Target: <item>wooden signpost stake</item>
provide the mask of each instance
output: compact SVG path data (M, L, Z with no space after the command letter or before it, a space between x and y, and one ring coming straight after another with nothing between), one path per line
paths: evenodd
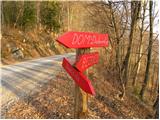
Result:
M80 87L79 86L75 84L75 104L74 108L75 106L74 114L74 118L87 118L88 106L88 94L86 92L82 91ZM83 49L77 49L76 52L76 61L77 61L79 56L85 54L85 53L89 53L90 52L90 48L85 48ZM88 71L85 71L84 73L87 77L88 75Z

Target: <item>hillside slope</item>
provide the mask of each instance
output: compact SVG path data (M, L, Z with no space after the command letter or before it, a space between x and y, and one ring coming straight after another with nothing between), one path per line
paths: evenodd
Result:
M1 56L2 64L10 64L15 62L24 61L30 59L44 57L49 56L66 53L73 51L73 50L65 48L66 47L60 46L58 42L56 42L57 36L56 34L52 33L47 33L46 31L42 30L31 30L27 32L22 31L18 29L14 29L10 28L11 29L3 29L2 34L1 47L2 45L1 52Z

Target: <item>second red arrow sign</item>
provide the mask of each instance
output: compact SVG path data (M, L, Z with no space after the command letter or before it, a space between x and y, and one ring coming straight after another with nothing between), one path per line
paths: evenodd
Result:
M82 72L91 66L97 63L98 63L99 57L99 56L98 52L93 52L95 53L90 53L82 55L78 57L78 61L76 63L76 68L81 72Z

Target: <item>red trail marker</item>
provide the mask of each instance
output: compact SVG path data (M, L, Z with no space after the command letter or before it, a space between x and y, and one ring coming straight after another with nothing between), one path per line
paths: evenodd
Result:
M58 42L69 48L84 48L95 47L99 47L108 46L108 34L100 34L96 33L84 32L68 32L64 34L58 38Z
M96 52L92 53L84 54L78 57L78 61L77 61L75 66L76 66L77 69L81 72L82 72L91 66L97 63L98 63L99 57L99 56L98 52Z
M62 65L64 68L76 83L77 84L79 85L81 89L88 93L92 95L95 95L95 92L93 86L91 84L90 80L80 72L73 67L67 60L68 59L64 58L63 61Z

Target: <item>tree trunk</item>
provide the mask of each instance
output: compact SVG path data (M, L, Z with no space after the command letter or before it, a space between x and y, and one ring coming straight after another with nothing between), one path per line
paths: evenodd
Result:
M129 67L129 63L130 59L131 51L132 44L134 32L138 18L140 11L141 4L140 1L132 1L131 4L131 10L132 8L131 12L132 10L131 18L132 22L131 20L131 28L129 36L129 44L128 46L126 55L124 60L123 63L121 70L123 74L123 79L122 79L125 86L125 90L123 91L121 97L122 95L122 99L124 97L125 93L128 80Z
M140 11L141 3L139 2L131 2L132 10L131 20L132 19L130 34L129 37L129 43L127 51L125 58L123 62L122 68L120 68L119 63L120 46L119 42L120 44L119 32L117 26L117 22L116 24L114 13L112 9L112 5L110 1L109 4L109 6L111 11L111 15L113 20L113 24L115 33L116 43L116 65L117 69L119 69L120 76L119 77L120 79L122 75L121 83L122 87L122 93L123 94L119 95L123 97L125 94L126 89L125 88L127 83L128 75L129 64L130 58L131 49L133 37L133 33L136 25L136 21L137 22Z
M14 24L14 28L18 27L17 26L17 23L19 19L23 14L24 8L24 1L21 1L22 4L18 14L16 18L16 20Z
M76 85L75 86L75 100L74 113L74 117L75 119L84 118L82 119L87 118L88 106L88 94L81 89L81 88ZM91 52L90 51L90 49L88 48L84 48L86 49L77 49L76 54L76 61L78 61L78 56L83 54ZM87 70L85 73L87 77Z
M151 82L150 95L150 99L151 101L153 96L154 90L154 84L155 80L154 82L155 76L155 64L153 62L153 68L152 69L153 71L151 77Z
M135 75L133 79L132 86L136 86L136 82L138 78L137 74L138 75L139 74L141 65L141 60L139 60L141 58L143 49L143 43L142 45L143 41L143 37L144 25L145 15L146 9L146 5L148 4L144 3L143 9L142 22L141 24L142 26L140 30L140 44L138 54L139 52L138 57L138 61L139 61L138 64Z
M116 62L115 67L116 65L116 70L118 70L119 76L118 76L121 88L121 94L119 94L120 99L123 99L123 97L125 94L125 86L122 79L122 73L120 63L120 59L119 61L120 57L120 38L119 34L118 25L117 25L115 16L113 11L112 4L113 3L109 2L109 6L111 14L111 18L112 18L114 29L116 41L116 48L115 46L116 52Z
M118 68L119 64L119 52L120 54L119 50L120 52L120 46L119 45L120 41L119 36L119 32L117 27L116 20L112 7L112 3L110 2L109 1L109 6L110 10L113 23L115 35L116 41L116 65Z
M68 11L67 9L68 15L68 32L70 29L70 2L69 1L67 2L68 6Z
M150 8L149 9L149 14L150 26L150 30L149 45L148 49L147 64L145 74L145 76L141 91L140 92L140 98L143 99L144 93L145 90L149 79L149 73L151 62L152 47L153 39L152 41L153 37L153 18L152 11L153 1L150 1L149 4Z
M3 26L1 25L4 25L4 14L3 5L3 1L0 1L1 11L0 9L1 19L0 18L1 22L0 20L1 26L1 30Z
M39 29L40 29L40 1L37 1L36 4L36 28Z
M159 90L158 88L158 92L156 100L153 106L153 108L155 111L155 116L154 114L155 119L158 119L159 117Z

